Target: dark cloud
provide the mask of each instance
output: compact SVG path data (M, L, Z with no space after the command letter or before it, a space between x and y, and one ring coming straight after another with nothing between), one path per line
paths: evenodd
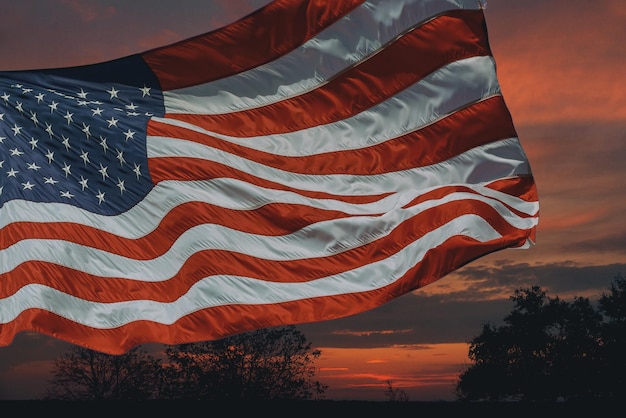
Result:
M549 296L569 300L576 296L586 297L594 301L604 292L608 291L610 285L618 274L626 275L626 264L614 264L598 266L588 266L567 262L532 265L525 263L514 263L503 260L497 266L479 265L466 267L455 273L450 279L463 285L463 290L451 290L447 293L427 294L428 287L397 299L376 309L353 316L330 321L298 325L299 329L317 346L340 347L385 347L407 344L427 344L467 342L479 333L484 323L500 323L513 307L513 303L510 299L516 289L540 286Z
M617 234L605 236L600 239L587 240L581 239L581 240L563 244L562 248L566 251L603 253L608 252L622 252L626 258L626 232L621 232Z

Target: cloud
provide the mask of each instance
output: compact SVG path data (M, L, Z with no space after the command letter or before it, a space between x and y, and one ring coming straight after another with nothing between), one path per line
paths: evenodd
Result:
M466 344L440 344L426 347L422 346L414 347L364 348L360 349L323 347L319 372L315 377L330 386L327 395L335 399L352 399L387 400L385 393L390 382L394 389L401 389L409 395L409 401L441 399L454 400L453 387L460 371L468 360L468 348Z
M540 261L562 261L565 248L570 251L568 257L595 264L609 263L623 256L624 249L616 246L602 246L608 251L603 254L598 251L590 252L579 246L564 247L564 245L590 240L600 243L604 238L624 229L623 220L626 213L626 200L618 197L626 195L626 183L619 179L626 178L626 165L623 160L626 155L626 134L624 122L589 121L560 122L524 123L518 125L518 135L528 155L536 182L539 196L540 214L537 235L537 248L518 255L527 259L531 257Z
M516 289L540 286L549 296L569 300L576 296L597 300L603 291L607 291L618 273L626 274L626 264L620 263L595 266L569 261L541 264L517 263L501 259L496 265L475 263L465 267L441 280L370 311L344 318L328 321L297 325L303 333L315 346L334 347L356 347L367 348L466 342L478 335L484 322L499 323L515 307L510 299Z
M101 6L99 3L92 0L60 0L60 3L68 6L70 10L77 14L83 22L90 22L99 19L113 17L116 13L116 9L112 6Z
M518 122L537 121L626 120L626 108L622 105L626 100L626 84L618 82L626 71L626 43L617 41L626 38L626 28L623 17L624 6L614 2L593 2L593 8L588 1L555 0L548 2L531 1L499 3L487 9L490 39L498 67L499 80L506 98Z
M622 252L626 257L626 233L621 232L604 236L600 239L584 239L577 241L564 243L562 247L564 251L587 252L596 252L600 253L611 252Z

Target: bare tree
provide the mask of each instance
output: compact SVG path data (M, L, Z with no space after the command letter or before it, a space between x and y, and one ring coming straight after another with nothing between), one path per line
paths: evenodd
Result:
M388 399L388 401L393 402L408 402L409 398L408 394L404 390L392 387L392 383L389 379L387 382L387 387L385 391L385 395Z

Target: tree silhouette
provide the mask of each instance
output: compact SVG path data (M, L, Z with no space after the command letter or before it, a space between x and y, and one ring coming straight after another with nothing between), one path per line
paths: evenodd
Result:
M109 355L74 345L62 356L56 360L52 378L49 383L45 399L72 400L149 400L153 399L198 400L303 400L322 398L327 386L313 379L315 372L313 361L321 355L294 326L279 328L268 328L240 334L220 340L170 346L165 346L167 361L158 360L137 346L122 355Z
M99 352L78 346L72 346L66 353L56 360L52 378L49 383L45 398L61 400L145 400L158 398L162 373L161 362L149 355L138 347L133 348L123 355L112 355Z
M389 402L408 402L409 398L408 394L403 390L398 388L394 388L391 381L389 380L385 383L387 383L387 387L385 391L385 395L388 399Z
M315 372L313 361L321 355L320 350L311 350L311 343L293 326L269 328L238 334L224 339L169 347L166 351L168 362L166 385L168 391L163 395L169 399L224 400L305 400L322 398L327 386L313 379Z
M603 393L611 400L623 400L626 396L626 278L618 274L611 286L608 293L604 293L599 301L599 310L605 318L603 325L604 346L603 355L600 362L603 387Z
M455 389L460 400L513 400L542 402L551 401L579 401L615 399L625 394L624 377L626 363L623 357L626 341L626 282L621 276L617 276L609 294L603 294L596 310L587 298L576 297L570 302L548 297L540 287L536 286L529 289L517 289L511 299L514 303L513 311L504 318L502 327L487 323L483 325L482 332L470 342L469 357L474 363L461 373Z

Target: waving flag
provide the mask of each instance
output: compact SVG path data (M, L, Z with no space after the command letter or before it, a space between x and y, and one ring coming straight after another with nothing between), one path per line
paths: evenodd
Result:
M478 257L506 248L528 248L534 241L539 209L532 173L498 84L481 5L476 0L278 0L218 30L144 53L92 65L45 70L0 72L0 345L10 344L17 332L32 330L103 352L120 353L145 342L175 344L219 338L262 327L326 320L363 312L433 282Z

